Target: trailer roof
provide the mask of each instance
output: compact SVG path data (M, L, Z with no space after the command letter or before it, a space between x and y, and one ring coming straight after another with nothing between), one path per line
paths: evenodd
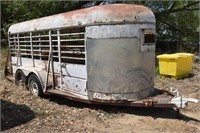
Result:
M27 32L42 31L40 30L57 29L67 27L79 26L96 25L106 24L125 23L123 22L132 23L155 23L155 17L152 11L150 10L146 7L140 5L126 4L110 4L108 5L96 6L88 8L72 11L54 15L32 20L26 21L19 23L11 25L8 31L11 34Z

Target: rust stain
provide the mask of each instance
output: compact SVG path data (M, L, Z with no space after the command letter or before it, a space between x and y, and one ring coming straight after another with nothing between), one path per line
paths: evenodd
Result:
M101 13L105 12L113 14L114 13L121 12L121 14L127 14L125 13L135 12L139 13L144 12L149 12L150 10L146 7L140 5L128 4L108 4L110 5L96 6L88 8L82 9L77 10L65 13L60 14L62 15L66 15L64 16L69 17L75 15L76 15L80 17L82 17L82 15L86 15L91 12L96 11L101 12Z
M132 18L133 16L138 15L144 13L144 14L152 12L149 9L143 6L138 5L122 4L109 4L111 5L95 6L90 8L82 9L65 13L60 14L60 15L65 17L68 21L68 25L69 24L73 25L74 22L73 19L80 20L79 22L81 22L81 20L88 19L89 21L93 19L93 16L95 19L96 20L90 23L102 23L112 19L119 19L117 20L123 19L122 21L127 18L128 19ZM100 15L101 13L102 15L102 16ZM105 17L102 17L103 16Z

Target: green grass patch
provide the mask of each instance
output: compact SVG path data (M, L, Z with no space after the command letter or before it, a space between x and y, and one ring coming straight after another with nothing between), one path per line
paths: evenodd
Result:
M155 66L154 74L155 78L158 74L159 76L159 66Z

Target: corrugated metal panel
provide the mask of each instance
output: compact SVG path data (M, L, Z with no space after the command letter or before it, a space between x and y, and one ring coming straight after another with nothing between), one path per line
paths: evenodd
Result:
M108 5L96 6L89 8L83 9L59 14L32 20L23 22L16 24L15 24L10 27L8 32L12 34L17 33L25 32L29 32L43 30L53 29L65 27L78 26L92 25L101 24L111 24L128 22L133 23L144 23L146 22L151 23L155 23L155 18L153 12L151 11L147 8L143 6L138 5L122 4L112 4Z

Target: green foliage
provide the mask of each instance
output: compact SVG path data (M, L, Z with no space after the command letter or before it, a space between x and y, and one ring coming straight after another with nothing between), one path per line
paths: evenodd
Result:
M184 51L192 52L197 51L198 51L199 33L197 30L199 25L199 2L195 1L167 1L163 2L159 2L159 6L155 6L159 8L152 8L155 14L157 22L157 40L161 41L165 41L165 40L169 41L176 40L180 42ZM162 7L162 11L160 8L158 7ZM152 7L151 5L148 6ZM153 4L156 5L156 3Z
M154 73L155 78L158 74L159 76L159 66L155 66Z
M14 0L12 1L2 1L1 4L1 10L2 14L1 21L2 21L1 30L2 30L4 35L6 35L6 33L10 25L12 25L12 24L24 21L38 18L42 17L56 14L72 10L79 8L80 5L82 4L75 1L53 1L49 0L41 1L24 1ZM5 38L3 35L0 37Z

